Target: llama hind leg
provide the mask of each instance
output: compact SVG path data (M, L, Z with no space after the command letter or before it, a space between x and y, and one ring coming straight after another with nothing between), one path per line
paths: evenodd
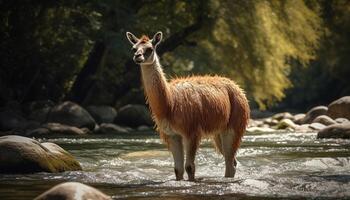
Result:
M176 179L177 180L183 180L184 168L184 152L183 148L182 137L179 135L170 135L172 136L168 136L169 148L169 149L172 153L174 161L174 168Z
M235 136L233 131L231 132L226 132L221 134L220 137L221 137L222 149L225 160L225 177L234 177L236 172L236 167L237 163L235 157L236 150L234 148L233 150L233 145L232 145L235 139Z
M197 138L193 139L187 138L184 140L186 156L185 169L187 173L189 182L190 181L194 181L195 179L195 162L194 164L196 152L198 148L199 142L199 141Z

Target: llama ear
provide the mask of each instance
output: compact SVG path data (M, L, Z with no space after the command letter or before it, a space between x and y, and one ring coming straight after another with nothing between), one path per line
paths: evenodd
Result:
M162 31L161 33L160 31L156 33L153 37L152 42L153 46L156 46L161 42L162 38Z
M126 36L129 41L132 45L136 44L139 40L136 36L129 32L126 32Z

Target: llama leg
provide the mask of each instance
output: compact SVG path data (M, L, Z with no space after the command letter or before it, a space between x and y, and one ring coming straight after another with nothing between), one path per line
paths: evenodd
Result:
M174 168L176 179L177 180L181 180L183 179L184 169L184 153L183 148L182 137L179 135L171 135L173 136L169 136L169 148L172 153L174 161Z
M185 168L188 175L188 180L190 181L194 181L195 177L195 165L194 160L195 162L195 156L198 146L198 140L196 139L190 139L186 138L184 141L185 146L186 158Z
M234 177L235 175L236 169L236 165L237 163L235 159L235 153L233 147L234 136L234 132L225 132L220 135L221 137L222 147L223 153L225 160L225 177Z

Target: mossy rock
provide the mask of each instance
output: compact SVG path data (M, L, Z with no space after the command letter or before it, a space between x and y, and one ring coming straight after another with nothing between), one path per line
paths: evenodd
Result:
M73 156L63 149L57 145L53 143L40 143L37 141L26 137L11 135L0 137L0 173L24 173L47 172L58 173L56 172L71 171L80 170L82 169L80 165Z

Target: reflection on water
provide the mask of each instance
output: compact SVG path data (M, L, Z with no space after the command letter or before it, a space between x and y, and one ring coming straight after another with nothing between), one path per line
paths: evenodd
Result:
M223 199L279 199L284 198L288 199L313 198L329 199L350 198L350 141L344 140L316 140L316 133L269 133L267 134L251 134L244 137L243 144L238 154L238 167L235 179L223 178L224 172L224 162L222 156L217 154L211 146L211 141L204 141L196 157L196 182L180 181L174 181L173 166L172 158L155 134L126 136L117 136L105 138L76 138L42 139L58 144L70 152L79 160L84 170L77 172L67 172L54 174L42 173L27 175L0 175L0 199L27 199L35 196L58 183L66 181L78 181L94 186L117 199L198 199L204 197L208 199L217 199L217 194Z

